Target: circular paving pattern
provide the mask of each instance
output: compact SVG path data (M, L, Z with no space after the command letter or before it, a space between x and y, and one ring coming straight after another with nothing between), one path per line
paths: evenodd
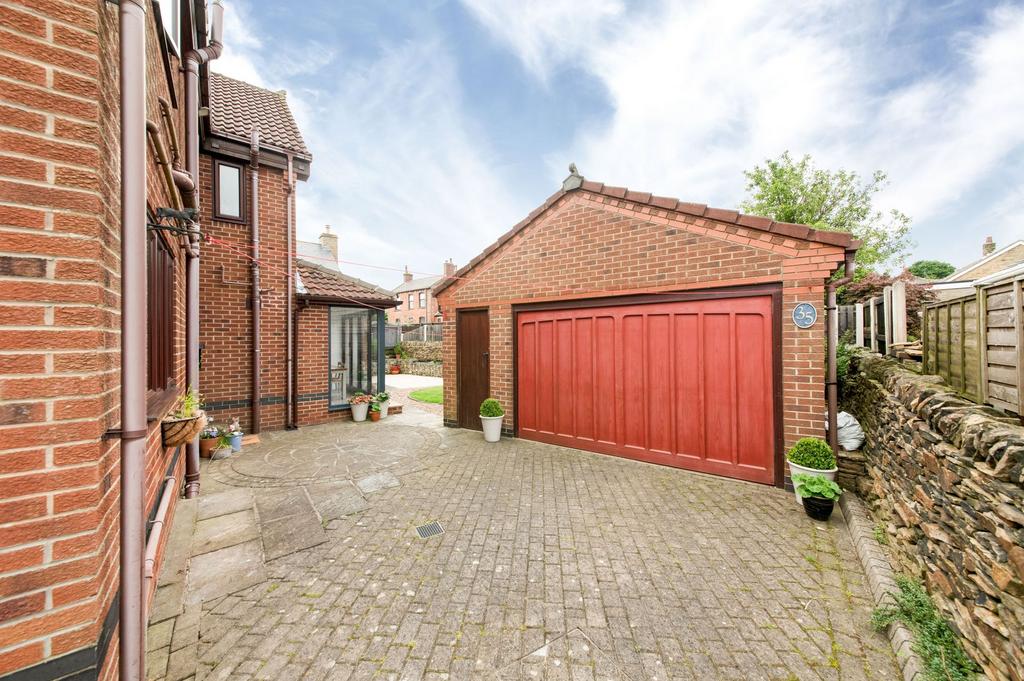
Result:
M422 468L428 458L440 453L441 436L431 428L394 424L342 423L306 427L296 432L278 431L261 435L262 442L226 459L210 462L208 472L214 479L229 485L251 487L278 487L307 485L315 483L357 479L384 470L399 474Z

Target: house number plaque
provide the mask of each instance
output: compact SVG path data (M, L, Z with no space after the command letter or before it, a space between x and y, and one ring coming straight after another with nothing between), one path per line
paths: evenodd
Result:
M793 308L792 317L794 323L798 328L805 329L813 326L817 318L817 311L814 305L810 303L804 302L798 304Z

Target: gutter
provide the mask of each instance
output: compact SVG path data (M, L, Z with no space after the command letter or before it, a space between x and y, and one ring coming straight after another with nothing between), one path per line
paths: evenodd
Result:
M184 56L185 84L185 124L186 130L185 169L191 180L191 187L187 188L184 198L185 206L198 208L199 144L199 66L217 58L222 54L223 6L220 0L212 0L211 34L209 44L202 48L189 50ZM186 260L186 383L198 394L199 386L199 222L192 226ZM193 498L199 494L200 474L198 437L187 445L185 481L185 498Z
M120 447L120 589L119 678L125 681L140 681L144 676L145 635L143 577L143 560L145 523L144 492L147 426L146 403L146 323L147 319L146 226L146 12L144 0L119 0L119 11L121 212L121 354L120 411L121 424Z
M250 244L252 256L251 263L251 318L252 322L251 347L252 396L251 401L251 433L256 434L260 433L261 363L261 301L259 260L260 256L259 221L259 176L260 134L258 124L252 128L250 144L251 203L250 214Z
M834 453L839 454L837 417L838 413L837 354L838 338L838 311L836 291L838 287L845 285L852 280L855 266L854 261L856 249L847 249L845 253L843 276L828 283L827 288L826 308L827 332L826 344L827 348L827 379L826 384L828 428L827 433L828 442Z

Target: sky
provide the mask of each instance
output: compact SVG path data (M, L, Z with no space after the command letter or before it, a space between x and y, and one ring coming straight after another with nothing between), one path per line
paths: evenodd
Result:
M810 154L820 167L853 170L866 177L879 168L890 178L876 205L900 210L912 217L913 260L938 259L960 265L979 257L985 235L1004 245L1024 234L1024 2L860 0L690 2L661 0L396 0L389 2L225 0L225 52L212 69L275 90L284 90L313 156L311 178L298 188L298 238L313 241L328 223L338 235L343 272L392 288L406 265L419 276L440 273L447 258L462 266L557 190L572 161L588 179L723 208L735 208L747 196L743 171L781 153Z

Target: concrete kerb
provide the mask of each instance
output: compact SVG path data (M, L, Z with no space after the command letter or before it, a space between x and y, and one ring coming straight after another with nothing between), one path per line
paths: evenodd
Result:
M855 494L847 492L840 497L840 506L853 539L856 551L866 575L876 606L889 605L893 604L893 594L897 589L894 572L882 547L874 537L873 524L869 513L862 501ZM891 646L903 675L904 681L925 681L924 664L920 657L912 650L913 638L909 629L903 623L895 622L889 625L887 633Z

